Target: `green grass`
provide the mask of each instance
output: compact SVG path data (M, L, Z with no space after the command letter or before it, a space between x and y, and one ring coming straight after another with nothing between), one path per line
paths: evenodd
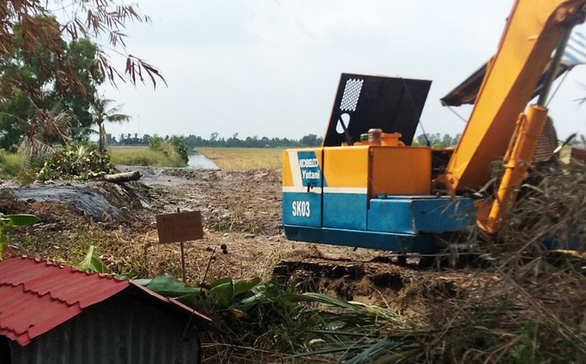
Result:
M23 161L22 157L18 154L8 153L0 151L0 178L5 179L9 179L13 178L19 174L23 168Z
M107 148L111 155L113 164L118 164L142 166L155 166L178 167L185 167L178 154L172 150L168 152L168 156L161 152L150 149L146 146L111 146Z
M279 148L216 148L210 147L206 148L202 147L197 147L198 152L204 155L215 163L220 169L225 170L247 169L268 168L281 168L282 164L282 154L283 150Z

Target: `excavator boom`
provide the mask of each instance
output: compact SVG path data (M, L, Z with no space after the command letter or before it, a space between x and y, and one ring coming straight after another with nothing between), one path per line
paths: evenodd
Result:
M505 155L515 128L516 121L527 105L541 76L565 30L583 21L582 7L586 1L582 0L517 0L514 5L496 55L488 64L488 68L471 116L447 167L446 174L449 189L456 192L462 192L479 189L489 181L489 166L491 162L501 160Z

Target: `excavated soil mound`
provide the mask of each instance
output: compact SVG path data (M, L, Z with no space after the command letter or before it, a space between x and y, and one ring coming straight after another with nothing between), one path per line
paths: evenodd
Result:
M142 208L141 198L135 193L133 189L125 186L103 182L80 183L66 182L60 182L55 184L34 184L20 188L7 188L2 190L2 195L5 200L36 202L45 202L51 204L64 205L74 214L97 221L110 221L136 218L134 214L129 211Z

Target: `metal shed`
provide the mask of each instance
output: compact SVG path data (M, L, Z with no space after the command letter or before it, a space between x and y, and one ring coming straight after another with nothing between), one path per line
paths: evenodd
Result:
M211 320L175 300L163 297L129 280L119 280L99 274L89 274L70 267L24 257L19 257L0 262L0 363L20 364L29 363L158 363L192 364L200 362L201 351L198 328Z

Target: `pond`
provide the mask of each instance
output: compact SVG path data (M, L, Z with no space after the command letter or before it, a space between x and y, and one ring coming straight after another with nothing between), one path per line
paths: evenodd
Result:
M213 161L205 157L203 154L196 153L194 154L189 155L188 166L188 167L197 169L214 170L218 170L219 168Z

